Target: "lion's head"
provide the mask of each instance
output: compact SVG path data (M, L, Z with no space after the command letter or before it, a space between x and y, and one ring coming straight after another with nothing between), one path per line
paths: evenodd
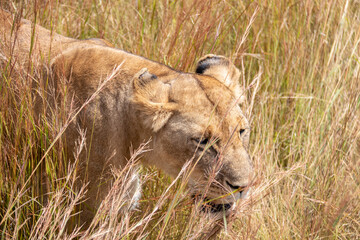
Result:
M133 84L134 90L133 103L141 122L152 131L152 151L147 154L145 162L156 166L171 175L176 176L190 158L195 166L190 176L189 184L193 195L202 196L209 200L212 198L210 211L215 212L229 209L236 200L245 196L251 181L253 170L251 159L248 152L249 144L250 127L248 121L238 105L244 100L243 92L239 85L239 71L228 59L221 56L209 55L199 60L195 75L177 72L163 76L158 76L150 70L144 69L135 76ZM209 178L211 183L207 189Z

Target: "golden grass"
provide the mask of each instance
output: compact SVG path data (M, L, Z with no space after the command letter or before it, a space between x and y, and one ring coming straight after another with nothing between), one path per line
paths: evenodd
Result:
M206 1L114 1L0 1L0 7L18 13L22 11L22 16L58 33L75 38L101 37L110 41L117 47L169 65L182 71L193 71L196 60L208 53L230 56L242 72L240 81L248 90L249 107L244 110L252 122L251 151L256 170L257 178L252 197L244 203L240 202L235 217L226 223L225 230L217 237L224 239L360 239L360 45L360 2L355 0L287 1L283 0L245 1L222 0ZM74 232L70 235L64 231L66 223L78 203L82 201L82 193L70 190L73 182L72 166L64 166L61 141L53 142L61 131L61 124L43 119L40 127L35 122L32 110L31 79L40 77L36 69L28 76L24 69L18 69L5 60L0 60L1 74L0 95L0 239L62 239L66 238L99 239L206 239L205 230L212 226L211 220L200 220L180 181L172 180L153 169L142 169L144 185L140 211L131 211L117 223L111 214L112 208L104 208L105 214L99 214L100 226L95 226L85 233ZM44 171L51 182L47 205L42 205L41 186ZM126 181L126 173L118 177L118 183ZM66 177L59 179L61 172L67 172Z

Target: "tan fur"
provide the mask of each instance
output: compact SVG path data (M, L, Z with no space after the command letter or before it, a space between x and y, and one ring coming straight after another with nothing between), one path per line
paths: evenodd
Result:
M234 190L229 186L244 188L250 184L253 172L251 160L248 153L249 124L236 102L239 93L232 91L231 86L238 86L239 71L226 57L209 55L199 61L198 69L202 67L204 71L200 74L179 72L159 63L113 48L68 38L51 33L37 25L35 55L48 53L51 63L54 85L60 88L67 84L69 103L72 99L78 109L84 102L91 97L100 84L117 66L121 65L120 71L84 109L66 132L66 141L68 145L68 158L72 157L78 135L77 126L87 130L86 138L88 150L82 153L82 164L87 166L87 173L82 172L81 176L88 175L89 187L87 206L91 208L82 214L82 222L89 222L93 215L92 210L96 209L109 190L110 183L99 179L107 179L110 173L110 165L121 169L130 157L130 148L136 148L142 143L151 139L150 147L152 151L145 153L142 159L143 163L156 166L172 176L176 176L187 161L193 158L193 164L199 159L192 173L189 185L193 194L202 194L212 172L216 173L215 180L206 194L207 198L216 198ZM28 52L30 32L27 20L21 20L15 52L17 57L24 56ZM216 200L216 205L233 202L244 194L238 192ZM9 31L2 29L1 35L8 39ZM207 144L199 143L205 138L209 139ZM3 13L2 19L11 17ZM215 143L209 144L215 139Z
M74 46L79 47L79 46L100 45L112 47L113 45L107 41L102 39L93 38L85 40L79 40L62 36L54 32L48 30L38 25L33 24L29 21L25 19L22 19L5 11L0 8L0 48L5 51L1 52L0 53L3 59L7 59L14 58L21 67L25 66L26 68L31 58L31 63L37 65L44 62L47 62L57 55L65 50ZM31 43L31 39L33 39L33 46Z

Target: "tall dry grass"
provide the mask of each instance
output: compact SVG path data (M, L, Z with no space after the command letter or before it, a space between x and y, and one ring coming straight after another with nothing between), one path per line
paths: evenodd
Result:
M197 59L208 53L220 54L231 57L242 73L240 81L247 88L249 104L245 110L252 124L251 149L257 177L252 196L247 201L238 203L237 214L225 223L224 231L217 237L223 239L360 239L360 72L360 2L355 0L301 1L194 1L65 1L1 1L0 6L61 34L76 38L102 37L113 43L117 47L169 65L182 71L193 71ZM59 108L55 113L61 115L60 120L52 122L45 118L39 123L34 119L31 81L41 78L42 72L37 69L21 69L10 59L1 59L0 106L0 239L67 239L206 239L210 235L205 232L213 227L212 219L197 215L193 202L187 197L181 174L176 181L151 168L141 168L143 191L139 209L127 212L120 220L112 213L117 210L128 181L128 170L138 167L137 156L147 148L139 149L129 167L114 173L116 185L96 217L97 224L83 234L75 229L72 234L65 231L66 223L83 198L84 189L73 192L74 168L67 164L62 152L63 144L58 137L67 120ZM41 184L48 184L51 191L44 198Z

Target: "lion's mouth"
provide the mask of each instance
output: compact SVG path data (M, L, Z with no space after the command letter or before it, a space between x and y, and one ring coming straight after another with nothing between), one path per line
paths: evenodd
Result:
M203 212L208 213L212 213L227 212L233 207L234 203L231 203L217 204L213 202L209 201L209 199L205 198L202 199L203 202L200 209ZM191 197L195 200L200 198L199 197L193 196Z
M233 203L219 204L210 203L206 203L201 207L201 211L208 213L213 213L226 212L230 210L233 205Z

